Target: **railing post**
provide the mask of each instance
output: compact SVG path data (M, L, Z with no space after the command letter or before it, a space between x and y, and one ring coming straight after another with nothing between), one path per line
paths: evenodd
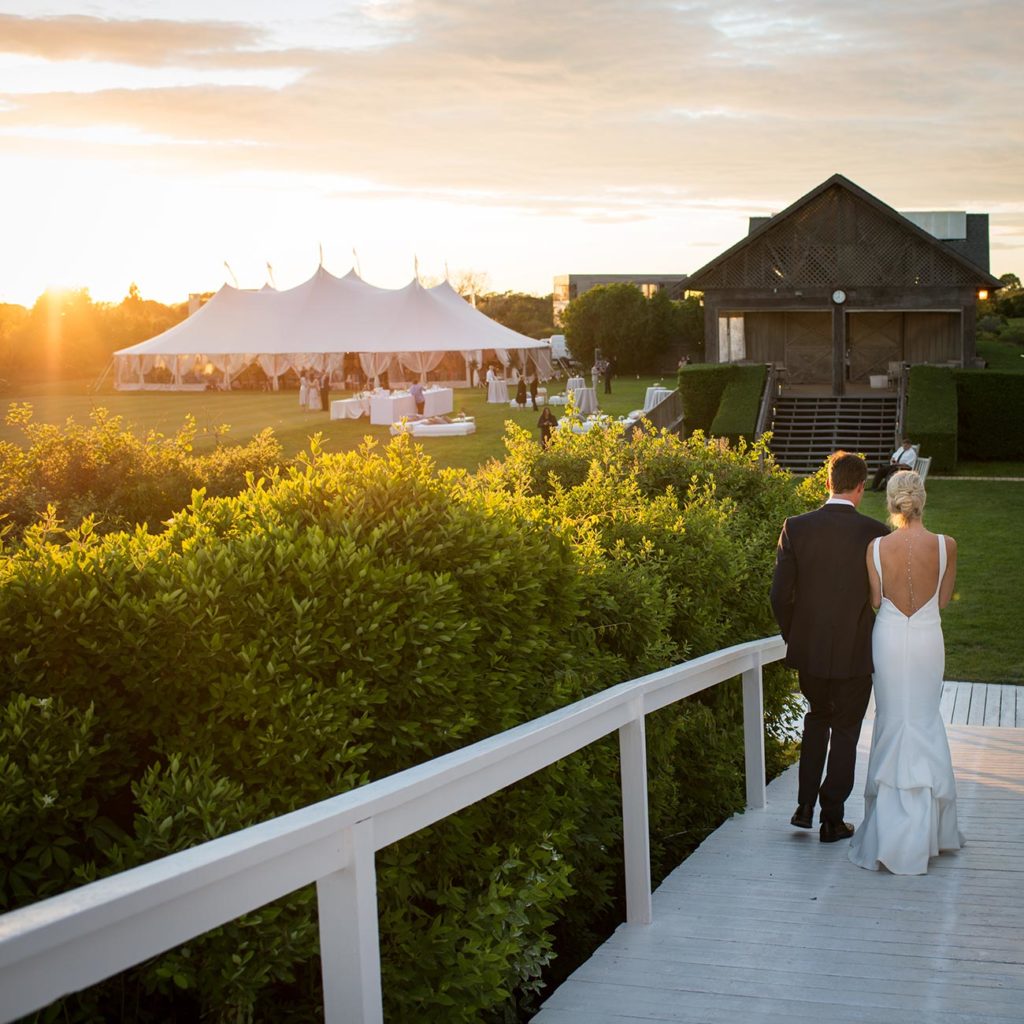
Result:
M629 924L650 924L652 920L651 882L645 721L642 698L631 702L632 720L619 729L626 901L626 919Z
M761 658L758 652L753 666L742 673L744 741L747 807L752 808L764 808L766 804L764 724Z
M372 819L364 819L344 832L344 846L348 856L345 868L318 880L317 887L325 1021L329 1024L383 1024L376 884Z

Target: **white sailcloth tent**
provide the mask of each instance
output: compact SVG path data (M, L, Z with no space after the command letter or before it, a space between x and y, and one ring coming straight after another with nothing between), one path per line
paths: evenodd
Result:
M122 389L146 389L145 376L158 367L166 369L164 388L202 386L190 382L213 375L225 386L252 363L258 363L276 390L281 375L308 367L324 373L342 369L345 354L357 354L364 374L372 380L397 366L422 379L439 365L447 353L457 352L464 358L466 384L471 382L470 366L481 367L486 349L505 367L517 362L524 370L530 360L543 380L551 376L550 343L522 335L491 320L460 297L447 282L426 289L416 279L401 289L381 289L362 280L354 270L339 279L320 266L311 278L294 288L280 291L268 287L250 291L224 285L203 307L187 319L154 338L115 352L115 386Z

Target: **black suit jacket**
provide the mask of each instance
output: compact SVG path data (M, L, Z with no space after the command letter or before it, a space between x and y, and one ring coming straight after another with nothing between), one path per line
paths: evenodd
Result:
M873 617L865 558L870 541L889 532L881 522L863 515L848 504L828 504L817 510L787 519L780 535L770 598L774 614L788 647L786 665L820 678L848 678L872 673L871 636Z

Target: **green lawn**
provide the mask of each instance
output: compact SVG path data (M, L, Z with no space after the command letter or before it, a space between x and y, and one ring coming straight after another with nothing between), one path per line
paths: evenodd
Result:
M85 381L25 388L5 401L31 402L36 422L61 422L69 416L84 424L93 408L102 407L124 418L126 425L140 434L152 430L167 434L177 431L189 413L195 416L199 433L195 446L197 453L211 450L216 444L216 429L224 423L231 427L224 440L241 443L269 425L273 429L289 457L308 447L309 438L319 431L329 452L354 449L368 435L383 443L391 437L387 426L371 426L367 419L330 421L327 414L298 407L298 392L268 393L246 391L183 393L118 393L108 389L98 395L89 394ZM477 432L471 436L423 439L419 441L439 465L474 470L489 459L503 457L502 435L508 419L536 433L538 416L527 403L527 410L488 404L482 389L455 389L454 412L464 412L476 418ZM643 406L646 389L660 378L616 378L611 395L598 394L601 411L617 416ZM22 442L21 431L0 422L0 440ZM564 392L564 379L547 383L549 394ZM347 393L335 392L331 398L347 397Z
M959 558L957 584L953 599L943 614L946 649L946 679L979 682L1024 683L1024 632L1017 620L1024 603L1024 573L1016 562L1020 528L1024 520L1024 484L1013 482L984 482L977 480L929 480L926 524L931 530L951 535L957 540ZM861 507L866 514L885 520L884 494L867 493Z
M981 336L977 341L977 354L986 360L990 369L1002 371L1019 372L1024 372L1024 349L1021 345L992 336ZM1024 326L1024 320L1019 319L1010 322L1016 325Z

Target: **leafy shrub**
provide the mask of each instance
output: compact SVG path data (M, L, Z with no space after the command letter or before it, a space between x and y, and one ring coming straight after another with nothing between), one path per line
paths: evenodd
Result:
M152 432L142 439L125 429L121 418L100 407L92 412L89 425L82 425L69 418L63 425L33 423L31 405L11 405L6 422L22 426L27 446L0 443L0 515L19 532L52 507L51 516L74 528L87 516L93 516L95 529L105 533L144 524L154 528L188 503L193 490L204 488L209 496L236 494L246 486L247 474L260 474L281 461L282 449L269 428L243 445L225 446L204 457L191 454L196 431L194 418L188 417L178 433L169 437Z
M950 471L955 469L957 458L957 389L952 370L940 367L912 366L909 373L908 402L905 433L916 443L920 443L920 455L932 457L931 471Z
M989 370L959 371L955 373L958 415L958 453L961 458L984 460L1024 460L1024 421L1020 415L1024 405L1024 374L1005 373Z
M752 441L756 430L767 370L764 365L736 366L736 372L723 391L717 411L709 432L716 437L725 437L734 445L742 437Z
M334 457L317 452L229 497L197 495L160 530L99 535L90 519L62 534L51 518L28 528L21 544L0 556L0 697L9 721L48 752L37 764L13 751L1 766L14 782L0 818L0 838L19 860L37 843L66 846L67 856L28 854L38 869L17 882L16 903L192 845L352 788L526 721L614 683L719 647L774 632L766 597L778 525L805 504L759 445L723 452L703 439L637 435L627 446L617 432L561 435L543 452L524 431L511 428L507 459L475 477L435 468L407 439ZM384 989L393 1020L477 1022L529 1003L556 951L569 966L607 922L622 880L617 751L612 737L377 854ZM319 1002L315 897L307 888L64 1003L69 1020L103 1019L127 1001L141 1008L137 1019L309 1020ZM648 731L654 871L659 877L744 799L739 686L730 684L652 716ZM779 671L765 676L770 764L785 762L791 681ZM59 778L67 831L30 828L39 794L53 793ZM49 733L38 723L46 700L57 723Z
M979 333L996 334L1003 328L1006 322L1006 318L998 315L989 314L979 318L975 327Z
M684 367L679 372L679 389L683 404L685 428L687 437L697 431L711 434L711 427L719 408L723 393L730 382L734 380L739 368L731 364L698 364Z

